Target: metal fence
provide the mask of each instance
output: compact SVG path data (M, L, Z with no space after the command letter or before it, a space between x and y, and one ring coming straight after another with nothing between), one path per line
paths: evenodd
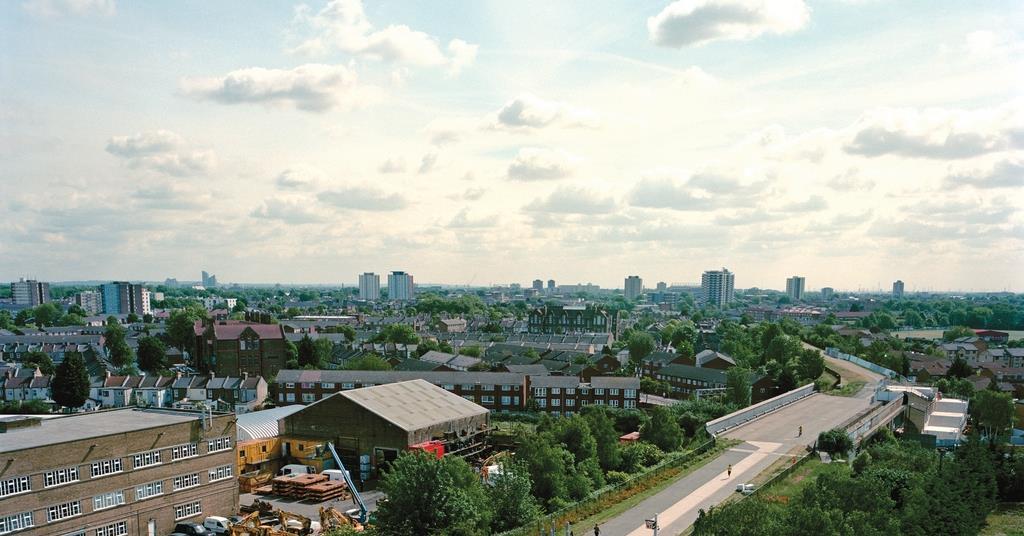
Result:
M897 379L903 381L907 381L905 377L896 372L853 355L842 352L836 348L832 347L827 347L825 353L831 357L847 361L872 371L886 376L891 379Z
M706 423L705 427L709 434L714 436L732 428L739 426L804 398L814 393L814 384L812 383L742 409Z
M631 491L638 487L637 493L647 488L647 484L658 477L663 471L678 467L685 467L697 460L706 452L714 447L717 441L713 438L686 452L669 454L663 461L619 483L608 485L593 492L583 499L564 508L553 512L523 526L495 535L499 536L520 536L547 535L552 525L560 530L568 523L574 523L586 519L608 507L605 501L613 497L618 493Z

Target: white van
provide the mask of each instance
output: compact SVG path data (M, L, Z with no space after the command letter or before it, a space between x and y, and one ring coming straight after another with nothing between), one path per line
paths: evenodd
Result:
M296 464L290 464L282 467L278 474L280 476L287 475L310 474L315 473L315 469L311 466Z
M230 524L227 518L219 516L210 516L204 519L203 527L217 535L228 534L230 531Z
M329 480L334 481L345 481L345 476L343 471L335 469L330 469L322 471L321 475L328 476Z

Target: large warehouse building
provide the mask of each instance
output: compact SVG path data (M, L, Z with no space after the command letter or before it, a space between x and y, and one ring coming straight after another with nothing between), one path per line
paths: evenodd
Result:
M317 445L333 442L346 466L355 477L358 471L361 480L375 478L377 470L406 450L430 445L430 450L450 455L468 456L481 452L485 447L484 439L489 427L489 410L422 379L337 392L279 420L280 435L285 437L287 453L302 463L323 467L328 457ZM312 448L294 440L315 443ZM302 453L291 447L296 444L303 449Z

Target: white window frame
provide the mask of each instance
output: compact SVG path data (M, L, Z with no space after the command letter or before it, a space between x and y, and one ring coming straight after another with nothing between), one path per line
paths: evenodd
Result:
M143 484L136 486L135 491L135 501L141 501L158 496L163 495L163 481L161 480L156 481Z
M34 527L34 523L33 512L28 511L5 515L0 515L0 535L8 534Z
M46 508L47 522L50 523L81 515L81 501L77 500L50 506Z
M172 447L172 461L190 458L198 456L198 443L187 443Z
M174 506L175 514L175 521L179 521L202 514L201 501L197 500L191 502L180 504Z
M302 393L301 395L302 401L307 403L316 401L316 398L314 393Z
M0 497L5 497L27 492L31 490L31 479L27 476L17 476L0 481Z
M77 466L73 466L44 472L44 488L51 488L79 481L79 472Z
M94 512L126 504L123 490L118 490L94 496L93 501L93 510Z
M233 476L233 469L232 465L226 465L218 467L209 470L209 475L208 482L211 483L232 478Z
M494 396L488 395L482 395L481 398L481 403L484 404L493 404L494 402Z
M161 450L152 450L134 454L132 458L133 460L133 469L138 469L158 465L162 463L161 458Z
M91 477L96 478L122 472L123 470L123 460L120 458L114 458L105 460L98 461L91 464Z
M331 382L322 382L321 385L321 389L335 389L335 383Z
M189 473L191 474L180 475L173 478L173 491L179 491L196 487L201 484L199 473Z
M231 437L226 436L208 440L208 453L220 452L232 449Z
M108 524L102 527L97 527L95 530L95 536L128 536L127 521L124 520Z

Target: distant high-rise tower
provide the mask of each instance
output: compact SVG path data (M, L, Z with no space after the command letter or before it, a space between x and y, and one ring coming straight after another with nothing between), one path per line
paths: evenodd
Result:
M550 278L547 282L547 289L548 293L554 293L556 289L556 284L555 280L551 279Z
M148 290L141 285L127 282L114 282L100 285L103 313L113 315L134 313L140 316L151 312Z
M631 275L626 277L624 283L624 295L627 300L638 300L643 293L643 285L642 280L639 276Z
M76 294L75 297L75 304L80 307L88 313L92 315L98 314L102 309L102 301L100 293L96 291L84 291Z
M539 293L543 292L544 287L544 283L543 281L539 279L535 279L532 284L532 288Z
M205 271L201 271L202 279L201 283L203 287L210 288L217 286L217 279L216 275L212 275Z
M658 282L656 285L656 290L659 292L663 292L667 291L667 283L663 282Z
M893 283L892 288L892 297L895 299L901 299L904 294L904 283L902 280L898 280Z
M30 280L19 279L19 281L10 283L10 286L14 303L18 305L36 306L51 301L50 294L49 283Z
M821 290L821 296L822 300L827 301L833 299L834 295L834 289L831 287L823 287Z
M786 279L786 292L792 301L799 301L803 299L805 288L805 278L800 276L793 276Z
M711 305L722 306L731 302L734 298L734 273L733 273L724 268L719 271L705 271L702 275L702 294L707 303Z
M388 290L389 298L394 301L408 301L414 299L415 291L413 276L402 271L393 271L388 277Z
M359 297L361 300L372 301L380 300L380 276L371 272L367 272L359 275Z

